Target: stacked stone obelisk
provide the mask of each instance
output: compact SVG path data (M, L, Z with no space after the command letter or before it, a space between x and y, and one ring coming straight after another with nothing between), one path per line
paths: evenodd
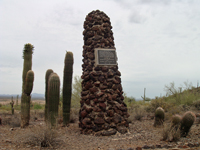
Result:
M114 41L111 23L110 22L110 18L102 11L97 10L89 13L86 17L84 24L84 29L83 33L84 37L83 56L83 61L82 68L83 72L81 78L83 79L82 83L81 102L81 106L79 116L79 125L81 129L81 133L86 134L109 135L115 134L117 131L121 133L127 133L127 127L129 126L128 121L129 114L127 112L127 107L123 100L124 99L120 76L122 75L118 69L118 65L96 65L95 58L95 48L110 49L115 49L114 45Z

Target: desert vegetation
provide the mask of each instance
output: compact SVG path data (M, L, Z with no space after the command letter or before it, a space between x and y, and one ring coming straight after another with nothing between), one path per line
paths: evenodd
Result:
M116 149L121 146L125 148L143 147L144 149L148 147L152 148L172 146L181 148L184 147L199 147L200 129L199 125L200 121L199 117L200 107L200 94L199 92L200 88L189 87L181 92L177 91L173 94L169 94L168 96L158 97L149 101L136 101L133 97L129 97L124 94L124 100L127 105L129 114L130 114L129 121L130 125L128 134L122 135L113 135L109 137L102 137L106 140L110 139L121 140L126 139L124 143L110 143L111 145L107 145L108 149L112 144L116 144ZM8 146L21 148L24 147L28 149L29 147L40 148L46 148L44 147L65 149L68 143L72 148L73 146L72 142L69 144L66 138L72 138L76 139L75 135L84 136L84 141L91 140L91 136L87 135L81 135L78 126L78 122L80 103L80 96L81 86L81 79L79 76L75 76L72 86L72 91L70 115L70 122L67 126L63 126L63 106L62 89L60 95L58 107L58 113L56 119L56 128L50 128L45 121L45 100L40 101L36 100L31 100L30 109L30 126L22 130L20 126L21 118L20 119L21 105L20 101L16 104L17 97L9 99L1 99L0 109L1 125L0 136L4 145ZM165 118L161 117L162 126L155 126L156 111L157 109L164 111ZM87 149L99 148L92 144L88 143L89 147L81 149ZM171 91L175 90L177 89L173 86L167 90ZM9 103L13 101L14 103L13 108ZM94 137L97 141L101 139L100 137ZM132 146L126 142L128 141L132 141ZM152 140L158 143L150 144ZM14 114L12 114L12 109L14 109ZM7 138L6 138L2 135L7 135ZM170 83L170 86L175 84ZM191 123L184 123L188 121ZM133 140L136 142L139 144L134 143ZM103 148L106 149L105 145ZM143 135L143 137L139 136Z

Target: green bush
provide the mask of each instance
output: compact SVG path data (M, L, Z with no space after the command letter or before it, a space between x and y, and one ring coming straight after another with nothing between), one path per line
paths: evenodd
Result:
M198 101L194 101L192 105L197 109L200 110L200 100L196 100Z
M43 109L44 107L44 106L38 103L34 103L33 108L34 110Z

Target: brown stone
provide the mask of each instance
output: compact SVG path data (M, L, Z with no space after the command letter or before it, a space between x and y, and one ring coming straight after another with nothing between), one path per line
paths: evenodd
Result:
M94 94L90 94L89 96L88 94L88 98L91 100L95 98L96 96Z
M81 117L84 118L86 117L88 113L84 110L81 112Z
M116 74L116 75L121 76L120 70L119 72L117 69Z
M93 87L88 90L93 94L98 91L98 88L97 87Z
M104 94L105 93L101 92L96 94L97 98L98 98L104 95Z
M107 72L108 71L108 67L102 67L102 69L100 69L104 72Z
M93 107L93 111L96 112L101 112L102 110L98 107L94 106L96 107Z
M85 102L85 104L90 105L90 100L88 98Z
M114 115L114 111L112 110L108 110L107 113L108 116L113 117Z
M98 99L96 98L92 100L94 101L92 102L97 103L98 101Z
M102 75L98 78L101 83L103 83L105 79L104 76L102 76Z
M94 60L94 57L95 59L94 53L88 53L88 58L92 60Z
M112 122L112 118L108 117L105 117L105 121L110 124Z
M97 81L93 84L97 87L99 87L100 83L101 82Z
M107 97L107 99L110 101L112 101L112 97L111 94L107 94L108 99Z
M117 133L116 129L110 129L102 132L102 136L108 136L113 135Z
M120 110L125 111L127 111L127 107L122 106L121 105Z
M98 117L94 119L94 123L100 125L105 123L104 119L100 117Z
M88 95L86 96L82 96L82 98L81 99L85 101L86 100L88 99Z
M107 86L105 85L100 85L100 89L102 90L107 89Z
M87 114L88 113L90 113L93 109L90 107L86 107Z
M81 94L81 96L85 96L90 92L88 91L82 91Z
M112 80L114 84L119 84L121 82L119 82L115 79Z
M106 104L104 103L99 103L99 107L104 110L106 109Z
M117 131L121 133L122 134L128 133L127 132L127 128L122 126L117 126Z
M114 75L115 74L111 71L110 70L107 74L108 78L112 78Z
M93 25L91 29L91 30L95 31L99 30L100 26L101 25Z
M117 84L113 84L112 87L113 90L115 90L119 87L118 86Z
M112 100L116 100L118 95L117 94L113 94L112 96Z
M98 66L93 69L96 71L98 71L102 69Z
M111 128L116 128L116 125L113 121L110 125Z
M104 117L104 113L102 112L100 112L96 115L99 117Z
M92 83L88 81L89 82L86 82L85 86L84 86L86 90L90 90L88 89L92 87Z
M113 118L112 121L117 124L118 123L120 123L122 119L120 115L116 113L115 113Z
M92 123L90 118L84 118L82 121L83 126L84 125L91 124Z

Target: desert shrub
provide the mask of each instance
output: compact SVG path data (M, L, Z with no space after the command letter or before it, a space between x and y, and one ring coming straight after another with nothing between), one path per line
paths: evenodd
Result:
M173 104L165 102L163 98L157 98L159 99L155 99L151 100L151 101L147 107L146 106L146 111L149 112L155 112L158 107L162 107L166 112L169 110L172 105Z
M20 127L20 122L21 124L20 117L21 116L14 114L16 115L7 115L9 116L5 115L6 116L2 117L2 124L4 125L8 125L8 126L13 128L16 127Z
M79 113L79 109L77 109L73 108L75 109L71 108L70 115L70 123L76 123L74 122L78 121Z
M34 103L33 105L33 109L36 110L43 109L44 107L45 106L38 103Z
M194 101L192 105L198 110L200 110L200 100L196 100L198 101Z
M54 148L60 144L61 140L58 138L60 137L56 131L56 130L51 129L47 127L36 126L36 127L29 129L27 129L26 134L23 133L19 134L16 136L17 142L33 146L46 147Z
M128 113L130 114L129 118L129 122L132 122L133 120L137 120L141 121L142 117L144 117L145 113L146 112L144 108L145 106L138 104L134 104L136 105L130 105L132 106L128 108Z
M172 141L176 142L181 138L180 125L179 126L177 129L175 126L168 125L163 128L162 137L163 139L161 140L168 141L172 142Z

